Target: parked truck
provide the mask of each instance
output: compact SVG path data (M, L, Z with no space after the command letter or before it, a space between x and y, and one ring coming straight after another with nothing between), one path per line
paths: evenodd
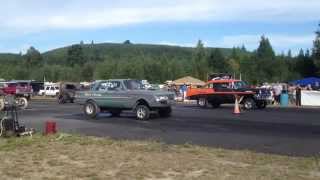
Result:
M30 100L33 93L33 91L32 87L29 82L25 81L10 81L6 82L1 82L0 85L0 90L3 95L13 95L18 102L17 102L20 108L25 109L28 105L28 101Z

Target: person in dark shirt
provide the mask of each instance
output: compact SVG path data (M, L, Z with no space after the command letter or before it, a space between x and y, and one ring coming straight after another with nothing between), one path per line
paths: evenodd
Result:
M301 87L298 85L296 88L296 106L301 106Z

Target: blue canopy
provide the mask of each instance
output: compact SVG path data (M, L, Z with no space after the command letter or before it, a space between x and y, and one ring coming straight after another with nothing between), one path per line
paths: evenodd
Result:
M320 83L320 78L313 77L309 77L309 78L302 79L300 80L292 81L291 84L301 85L302 86L306 86L310 84L310 85L315 86L317 81L319 85Z

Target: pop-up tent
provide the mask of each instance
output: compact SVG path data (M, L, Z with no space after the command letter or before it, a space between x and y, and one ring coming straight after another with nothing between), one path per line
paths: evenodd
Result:
M289 84L293 84L302 86L306 86L310 84L312 86L316 86L317 83L320 84L320 78L312 77L310 77L308 78L303 79L299 80L293 81Z

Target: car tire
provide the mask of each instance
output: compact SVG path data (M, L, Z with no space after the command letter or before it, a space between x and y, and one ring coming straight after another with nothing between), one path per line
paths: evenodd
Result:
M18 99L17 97L17 103L19 108L22 109L26 109L28 106L28 102L27 98L23 97L19 97Z
M108 111L110 112L112 117L119 117L122 112L121 110L112 110Z
M255 101L251 98L246 98L245 100L244 98L243 104L243 108L247 110L253 110L256 106L256 105Z
M200 97L197 102L198 106L202 108L207 108L208 102L206 98L204 97Z
M171 115L172 111L171 107L169 107L165 108L159 109L158 114L159 112L159 116L164 118L172 116Z
M87 101L89 102L86 102L83 108L83 111L85 115L86 119L95 119L100 112L100 109L96 103L92 101Z
M150 110L148 106L144 105L138 105L135 110L136 114L136 116L137 120L141 120L144 121L149 120L150 114Z

